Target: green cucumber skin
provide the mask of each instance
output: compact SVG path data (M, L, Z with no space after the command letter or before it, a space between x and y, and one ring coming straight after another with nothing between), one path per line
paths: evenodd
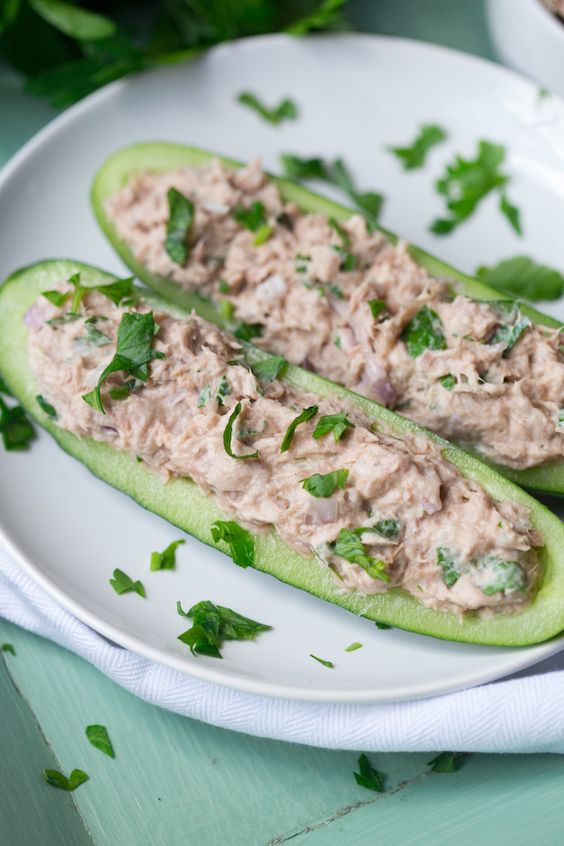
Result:
M384 595L370 597L341 591L329 571L319 566L314 559L301 556L283 544L273 531L257 533L255 568L358 615L418 633L448 640L496 646L524 646L544 641L564 631L564 526L549 510L491 468L436 437L429 435L436 442L443 445L445 457L457 465L464 475L475 480L496 499L510 499L523 503L530 509L533 523L544 534L546 545L540 554L545 578L531 606L514 615L497 614L489 620L471 616L461 622L451 614L430 610L402 591L393 590ZM177 479L166 484L158 475L126 454L91 439L82 439L60 428L41 411L35 400L37 391L27 358L27 333L22 317L42 291L52 288L55 282L80 271L83 284L104 283L113 277L93 267L72 261L50 259L15 272L0 288L0 373L14 394L32 417L51 434L64 450L82 462L92 473L133 498L138 503L209 545L225 552L224 544L212 542L210 528L213 521L228 517L188 479ZM302 390L354 402L384 428L400 433L425 431L409 421L378 405L297 367L290 367L286 377L289 382ZM173 312L177 310L153 295L148 295L153 305ZM250 359L268 358L268 354L249 347L247 353Z
M97 220L109 241L128 267L147 285L174 304L190 309L194 308L204 317L222 326L222 321L212 303L195 294L186 291L169 279L155 276L136 260L128 246L118 236L104 209L105 200L126 184L135 173L143 170L164 171L187 166L203 166L216 157L229 167L241 167L240 162L196 148L168 143L148 142L123 148L108 158L99 170L93 181L91 195L92 207ZM564 496L564 460L520 471L494 464L497 471L530 490ZM455 279L457 289L471 297L484 300L500 299L499 292L464 274L418 247L411 247L410 251L416 261L433 275ZM284 199L293 201L304 210L322 212L341 220L351 215L350 209L320 196L287 179L273 177ZM524 304L521 309L535 322L553 328L561 326L561 322ZM398 237L386 230L381 230L395 242Z

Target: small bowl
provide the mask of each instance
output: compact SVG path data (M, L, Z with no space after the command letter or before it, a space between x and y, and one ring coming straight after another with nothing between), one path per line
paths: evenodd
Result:
M487 10L490 32L499 56L504 63L532 77L548 89L564 96L564 24L542 4L541 0L487 0Z

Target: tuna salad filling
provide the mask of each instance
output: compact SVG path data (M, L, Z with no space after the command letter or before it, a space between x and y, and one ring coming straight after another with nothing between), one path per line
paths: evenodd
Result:
M210 166L163 173L142 172L108 200L105 209L119 236L149 271L214 300L236 335L382 403L449 439L471 447L494 462L519 470L564 457L564 367L560 331L532 324L514 301L478 302L456 293L454 282L429 276L411 257L405 242L394 246L357 214L341 224L321 214L306 214L282 200L277 189L255 163L241 170L231 170L214 161Z
M383 432L354 405L301 392L281 379L285 363L280 357L249 366L236 339L196 316L181 318L153 311L118 282L92 290L81 288L78 275L43 294L26 314L29 358L42 407L66 430L110 444L169 477L189 477L241 525L256 532L273 528L284 542L305 556L304 566L329 566L342 589L374 594L401 587L429 607L459 613L476 609L484 613L519 611L530 599L541 576L536 549L544 541L531 525L527 508L512 502L497 502L443 457L440 448L423 435Z

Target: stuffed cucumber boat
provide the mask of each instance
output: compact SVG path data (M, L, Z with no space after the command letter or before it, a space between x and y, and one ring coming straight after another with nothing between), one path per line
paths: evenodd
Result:
M167 144L140 144L115 153L98 172L92 190L93 206L100 225L127 265L146 283L170 301L190 308L252 343L375 400L473 452L518 483L538 491L564 493L564 366L559 323L527 306L499 298L499 293L451 268L430 255L368 225L364 218L291 182L266 176L255 163L243 168L236 162L193 148Z
M96 268L69 261L46 261L16 272L0 288L0 374L26 411L67 451L105 481L204 542L229 553L239 567L252 566L361 616L420 633L463 642L515 646L538 643L564 630L564 529L555 515L493 469L378 404L237 340L200 316L177 310L155 295L136 292L130 280L117 280Z

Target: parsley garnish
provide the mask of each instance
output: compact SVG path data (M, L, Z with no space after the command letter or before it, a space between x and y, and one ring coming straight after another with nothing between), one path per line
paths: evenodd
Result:
M288 362L282 357L278 356L274 356L268 359L258 361L251 365L251 370L258 379L269 383L282 376L283 376L288 366Z
M428 349L435 350L442 350L447 348L441 319L435 311L424 305L414 316L404 329L401 336L405 343L409 354L412 358L416 358Z
M92 322L86 322L86 327L87 335L76 339L76 343L81 353L86 352L92 347L99 347L108 345L111 343L111 339L97 328Z
M271 630L271 626L257 622L221 605L216 605L210 601L201 601L190 608L189 612L183 612L179 602L176 609L183 615L193 619L193 626L177 638L188 646L193 655L206 655L212 657L221 658L220 648L226 640L253 640L261 632Z
M14 646L10 643L3 643L0 648L0 650L4 653L9 653L13 655L14 657L16 656L16 652Z
M456 385L457 381L456 377L452 374L447 374L442 376L438 378L439 383L447 390L452 391Z
M375 624L376 628L380 630L388 630L392 628L392 626L383 622L375 620Z
M305 490L313 496L317 498L328 498L338 489L344 489L349 473L348 469L344 468L324 474L320 474L316 473L311 476L304 479L302 485Z
M200 390L197 405L198 409L204 407L206 403L210 398L211 394L211 385L207 384Z
M387 310L387 305L385 301L381 299L371 299L366 301L369 306L371 311L372 317L376 319L383 312Z
M277 106L270 108L263 104L256 95L251 92L243 92L238 95L237 100L240 103L247 106L253 110L261 117L268 122L274 125L279 124L285 120L295 120L298 116L298 108L294 101L288 98L282 99Z
M171 570L175 569L176 563L176 551L179 546L185 544L185 540L181 539L171 543L164 551L160 552L156 551L151 553L150 566L150 571Z
M115 758L115 753L109 735L105 726L94 724L86 727L85 731L87 738L91 744L93 746L98 749L111 758Z
M42 395L37 395L35 398L37 403L43 412L49 417L53 419L57 419L57 414L56 410L53 405L47 402Z
M448 752L442 752L427 763L432 772L444 774L455 772L459 767L459 761L461 757L460 753Z
M259 453L256 451L250 454L238 455L233 452L231 443L232 439L233 426L242 409L241 401L238 401L229 418L223 434L223 443L225 451L229 456L235 459L245 460L246 459L255 459L259 457Z
M512 258L506 259L493 266L482 266L477 269L476 276L486 284L502 292L533 301L544 300L552 300L560 298L564 291L564 275L559 271L543 264L538 263L528 256L517 256Z
M167 193L169 213L166 230L165 249L172 261L179 265L184 265L188 257L189 251L188 241L194 218L194 205L192 201L174 188L170 188Z
M291 446L296 428L301 424L309 420L317 414L318 410L318 406L314 405L303 410L290 424L287 429L281 444L280 451L281 453L287 451Z
M4 446L7 451L22 451L27 449L36 436L32 423L28 419L22 406L8 407L0 396L0 432L2 436Z
M148 363L157 358L163 359L165 354L151 350L154 336L159 330L159 326L154 320L152 312L144 314L134 313L126 313L122 316L117 335L117 344L116 351L112 359L100 376L96 388L82 397L89 405L100 412L105 413L100 392L102 384L109 375L115 372L122 371L130 374L144 382L148 379Z
M131 592L135 592L142 597L146 598L145 590L141 580L134 581L124 572L116 567L113 573L113 577L108 581L118 595L120 595Z
M61 317L47 322L53 325L60 325L79 318L78 311L83 298L89 292L96 291L102 294L112 301L115 305L119 305L125 301L132 299L135 295L134 283L133 277L115 280L109 283L92 286L82 286L80 280L82 275L78 272L68 278L67 283L72 286L73 290L65 292L54 290L42 292L42 295L59 308L70 299L70 311ZM91 317L90 322L94 322Z
M460 571L457 564L454 554L447 548L443 547L436 548L437 558L437 564L442 569L443 579L447 587L452 587L457 581L460 575Z
M385 561L368 556L366 553L365 547L360 538L360 534L368 529L353 530L345 529L341 529L337 538L330 546L335 555L360 566L367 572L369 576L388 582L390 579L388 575L385 571L386 565Z
M135 390L136 384L136 379L131 379L126 381L123 385L112 388L109 392L110 398L115 401L121 400L126 398Z
M47 783L56 788L72 792L89 779L89 776L83 771L79 769L73 769L68 778L59 771L54 769L44 769L43 774Z
M340 270L345 272L354 271L357 266L357 259L354 254L337 245L333 245L333 250L338 253L341 258Z
M311 436L315 439L319 439L332 431L336 443L342 439L345 433L348 428L354 428L354 424L348 419L348 413L344 412L321 416Z
M262 334L263 328L262 324L258 323L249 324L242 321L237 328L233 331L234 336L243 341L249 342L255 337L260 337Z
M389 149L400 161L405 170L417 169L423 167L425 163L427 155L431 148L445 140L447 136L445 131L439 126L435 124L424 124L420 129L416 137L410 146L402 146L390 147Z
M436 234L448 234L473 214L481 200L492 191L501 189L508 183L508 176L501 172L500 168L505 158L505 147L483 140L479 142L478 153L475 159L466 159L456 155L454 162L448 165L444 176L436 182L437 192L444 197L450 217L435 220L429 229ZM500 209L516 232L521 233L518 210L510 204L506 196L502 193Z
M476 561L477 570L492 570L492 579L489 584L482 586L483 592L488 596L501 591L523 590L525 587L525 575L521 567L518 562L507 560L503 560L492 554L490 554Z
M267 219L264 205L259 201L255 201L247 208L241 205L236 207L233 213L234 219L243 227L253 232L258 232L262 227L267 225Z
M313 654L310 654L309 658L310 657L312 658L325 667L333 669L334 668L334 664L330 661L321 658Z
M348 249L351 243L350 238L348 234L344 228L335 218L331 217L328 221L329 225L337 232L342 241L342 247Z
M228 545L230 554L235 564L243 568L246 568L254 565L254 539L250 532L242 527L234 521L228 521L218 520L212 525L211 530L212 538L215 543L222 541Z
M395 539L399 536L400 525L398 520L393 518L387 518L377 522L375 525L366 529L368 531L374 531L383 537L389 539Z
M227 377L223 375L218 385L216 396L216 400L219 406L223 406L223 400L226 396L230 395L231 391Z
M359 642L353 642L346 647L344 651L347 652L352 652L362 648L362 644Z
M359 768L359 772L354 772L355 779L358 785L373 791L381 793L384 792L384 774L373 768L366 754L361 754L357 762Z
M522 314L517 303L511 301L507 302L500 301L487 303L499 316L502 320L494 332L489 340L490 344L502 343L506 346L502 356L507 357L507 355L520 338L523 333L531 326L531 320Z
M220 293L226 294L230 292L230 287L228 283L227 283L225 279L219 279L218 284L218 289Z

